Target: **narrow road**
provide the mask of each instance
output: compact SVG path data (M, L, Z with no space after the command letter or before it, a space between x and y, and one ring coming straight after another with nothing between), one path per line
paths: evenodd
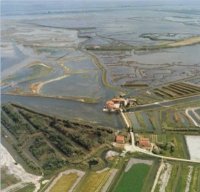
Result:
M120 112L120 113L125 123L127 128L130 128L130 124L129 121L121 109Z
M200 101L200 95L193 95L195 96L191 96L177 99L164 101L160 102L150 103L152 104L141 105L134 107L129 108L128 111L135 111L148 110L155 109L163 107L168 107L178 104L187 102L192 101Z

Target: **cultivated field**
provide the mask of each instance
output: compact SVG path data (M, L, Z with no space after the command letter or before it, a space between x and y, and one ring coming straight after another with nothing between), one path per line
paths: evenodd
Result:
M71 173L67 175L63 175L55 184L49 191L50 192L58 192L69 191L69 190L72 186L75 181L76 181L77 177L77 175L73 173Z
M200 93L200 87L196 85L192 84L190 84L183 82L179 82L181 83L173 83L163 87L154 89L154 94L158 95L159 96L164 99L173 99L181 97L184 97Z
M78 192L94 192L94 191L98 192L102 191L106 191L110 184L110 183L112 180L108 183L110 177L113 178L113 177L116 173L116 170L114 169L103 169L105 170L98 171L96 172L92 171L88 173L80 183L78 187L77 187L75 191Z
M198 131L199 129L198 127L199 119L197 119L196 115L191 114L196 119L195 122L191 118L186 112L185 110L188 109L185 107L189 104L184 105L186 106L177 106L179 105L172 107L170 106L166 108L161 106L161 107L155 110L145 110L141 111L129 112L126 113L133 126L134 131L137 132L145 131L146 132L155 132L159 133L167 131L176 131L183 132ZM191 103L191 106L195 106L194 105L198 106L200 104L198 103Z
M145 160L133 158L131 158L128 163L127 165L116 184L113 188L112 192L121 192L123 191L130 192L128 191L133 192L150 191L150 188L151 190L153 180L154 180L157 169L157 165L151 160Z
M59 174L48 187L45 192L60 192L67 191L72 192L77 185L80 181L84 175L85 173L85 172L78 170L74 169L70 169L60 173Z

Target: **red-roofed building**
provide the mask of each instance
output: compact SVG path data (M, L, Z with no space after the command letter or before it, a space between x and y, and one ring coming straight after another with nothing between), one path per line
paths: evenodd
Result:
M114 103L114 102L110 100L111 101L107 101L106 104L106 108L110 110L114 109L115 108Z
M125 142L125 137L122 135L117 135L116 138L116 142L120 144L124 144Z
M111 100L110 100L106 102L105 110L106 109L109 111L116 111L120 109L120 103L117 103Z
M120 107L124 107L128 105L129 101L128 99L120 98L114 98L111 100L107 101L105 106L104 107L103 111L114 112L118 111L122 108Z
M144 148L150 150L151 148L151 144L149 138L145 138L143 137L139 139L138 145L140 148Z

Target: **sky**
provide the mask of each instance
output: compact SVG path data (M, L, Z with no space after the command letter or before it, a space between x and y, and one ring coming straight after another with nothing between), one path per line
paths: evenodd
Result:
M175 2L186 3L195 2L199 2L200 0L0 0L0 1L4 3L7 2L42 2L40 3L47 2L51 2L49 1L58 2L70 2L68 3L77 2L82 2L80 3L87 2L93 2L97 1L102 2L141 2L139 1L144 2Z
M155 1L153 2L157 1L161 1L165 2L170 1L168 2L172 1L171 2L177 1L175 2L182 2L195 1L199 1L197 0L42 0L42 2L57 1L57 2L62 1L69 2L76 1L87 2L102 1L123 1L121 2L126 1L132 2L135 1L145 1L149 2L153 1L151 2ZM26 2L30 1L35 2L41 2L41 0L1 0L1 2L7 2L9 1L12 2L10 1L21 2L19 1L23 2L21 1Z

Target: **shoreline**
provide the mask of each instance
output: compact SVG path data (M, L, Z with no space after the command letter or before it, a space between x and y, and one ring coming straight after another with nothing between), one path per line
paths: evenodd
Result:
M17 164L16 166L16 163L13 157L12 156L5 147L1 144L0 145L1 153L1 157L0 166L2 167L4 166L8 168L8 173L9 173L14 175L22 181L19 183L33 183L35 185L35 189L34 192L37 192L40 188L40 182L39 182L42 178L42 176L39 176L31 174L25 171L25 169L21 166L23 165ZM6 189L7 188L3 189L6 190Z

